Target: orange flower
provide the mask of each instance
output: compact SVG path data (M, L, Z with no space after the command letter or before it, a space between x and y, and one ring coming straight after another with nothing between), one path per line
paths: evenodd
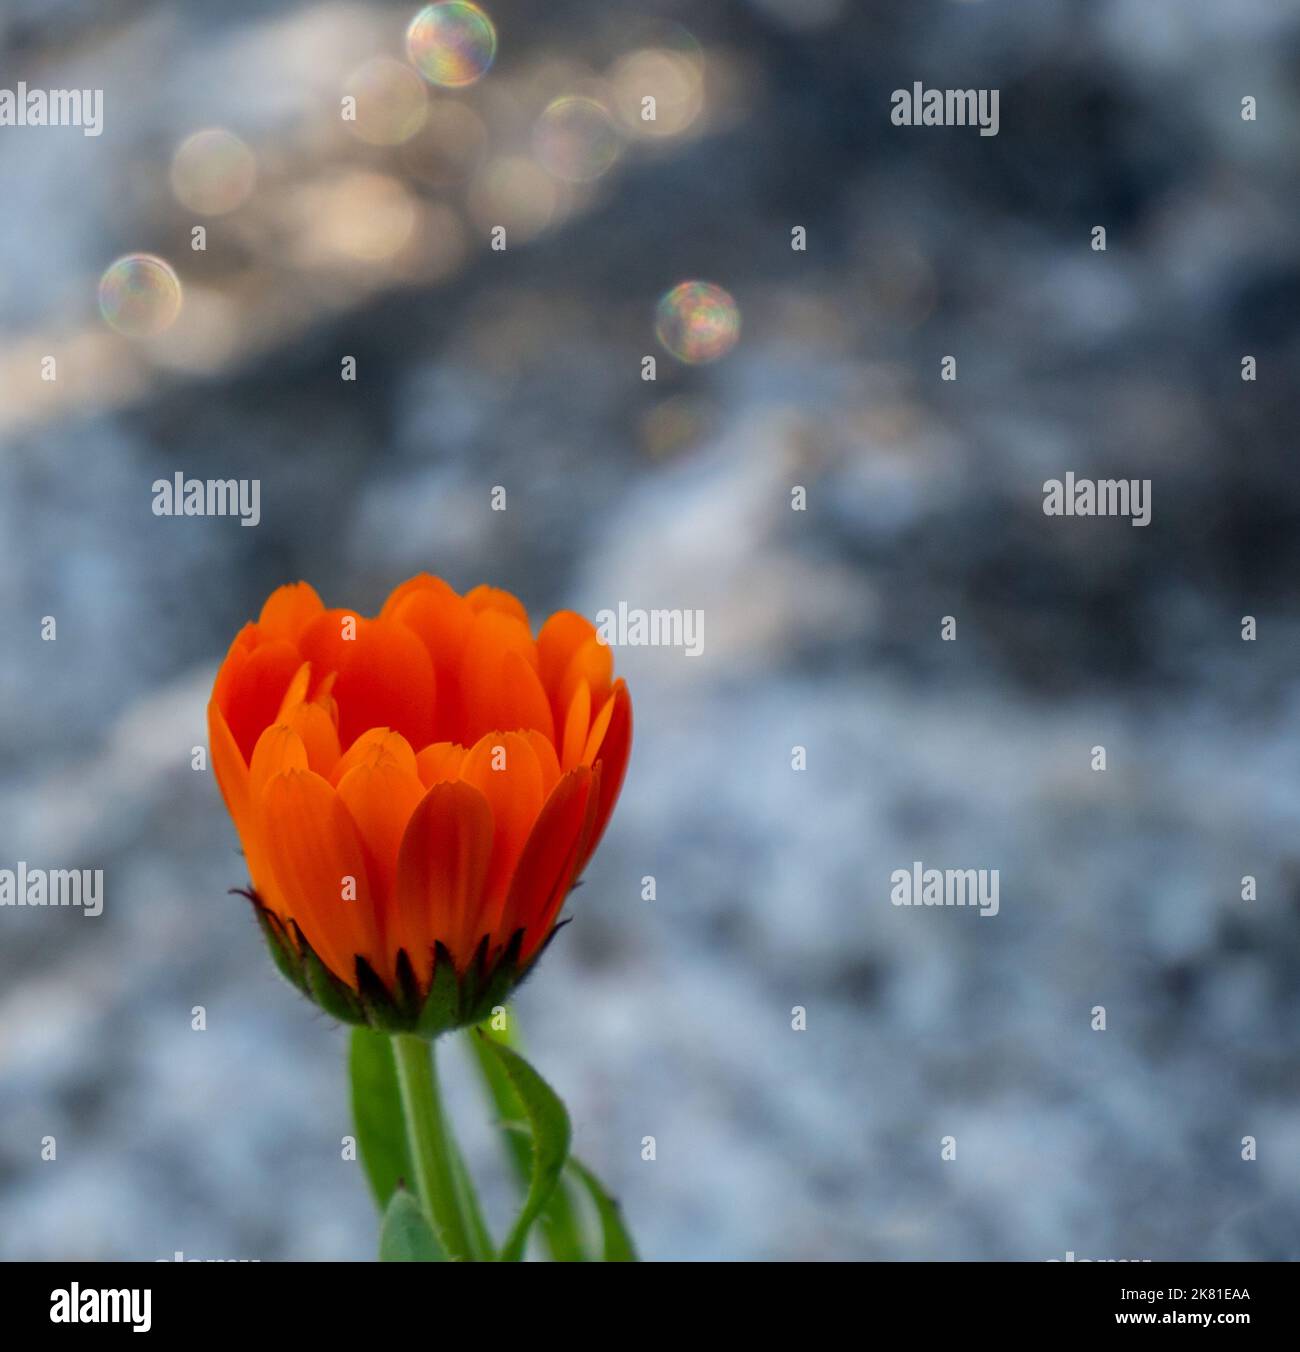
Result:
M464 596L424 573L398 586L373 620L349 610L328 610L306 582L279 588L235 638L216 678L207 714L214 771L244 848L255 906L281 970L332 1012L354 1021L434 1032L473 1019L488 997L498 999L526 970L554 930L563 901L596 847L618 796L630 749L631 707L625 683L613 680L612 655L589 622L571 611L554 613L534 639L524 607L512 594L481 585Z

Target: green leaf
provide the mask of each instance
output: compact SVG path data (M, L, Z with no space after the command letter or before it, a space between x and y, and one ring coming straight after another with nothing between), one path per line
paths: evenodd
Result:
M500 1061L487 1043L493 1041L515 1048L509 1032L496 1032L486 1022L480 1029L482 1037L470 1032L469 1039L485 1086L500 1123L506 1127L518 1123L519 1130L504 1130L502 1137L510 1165L522 1189L526 1190L531 1179L533 1154L530 1133L521 1120L526 1114ZM544 1244L552 1260L558 1262L585 1262L588 1256L581 1223L565 1186L561 1183L551 1195L540 1217L540 1229ZM515 1024L512 1014L508 1026Z
M602 1262L639 1262L635 1246L625 1225L618 1204L608 1193L594 1174L575 1157L570 1156L567 1167L584 1185L594 1204L602 1227L603 1245Z
M624 1222L618 1202L610 1195L593 1172L575 1156L570 1155L566 1161L565 1173L577 1179L589 1196L595 1209L602 1230L602 1251L600 1262L640 1262L633 1239ZM526 1148L531 1139L530 1128L525 1122L505 1120L498 1123L511 1146ZM551 1205L564 1191L563 1181L552 1196ZM580 1254L574 1261L585 1261L584 1256Z
M446 1256L431 1226L414 1196L400 1186L393 1194L384 1214L380 1232L379 1259L385 1262L446 1262Z
M529 1188L523 1207L500 1252L500 1261L518 1261L522 1259L529 1231L555 1190L568 1155L571 1129L567 1112L561 1100L524 1058L503 1044L487 1036L480 1030L476 1034L494 1053L522 1107L532 1130L532 1167Z
M414 1167L408 1144L401 1098L391 1039L387 1035L357 1026L352 1033L349 1061L353 1111L362 1162L380 1211L385 1211L401 1180L415 1178Z

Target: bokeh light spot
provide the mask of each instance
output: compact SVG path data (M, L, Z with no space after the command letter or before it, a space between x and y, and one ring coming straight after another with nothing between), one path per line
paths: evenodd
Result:
M653 140L680 135L698 119L704 106L704 70L702 56L683 51L657 48L632 51L615 64L610 77L615 106L625 129L634 137Z
M350 75L345 86L345 92L356 100L356 120L347 124L357 137L369 144L383 146L401 145L412 138L423 127L428 111L428 96L425 83L409 66L388 57L375 57L365 62Z
M475 179L468 192L468 205L475 222L486 233L498 226L506 228L511 241L527 241L537 236L551 223L556 207L557 188L546 173L530 159L519 156L506 156L491 161Z
M738 340L740 329L740 312L734 299L724 288L711 283L693 280L680 283L660 298L656 314L656 334L663 346L678 359L689 364L701 364L715 361L730 351Z
M436 188L444 188L462 183L480 168L487 152L490 135L481 117L464 103L451 99L441 99L433 103L419 132L401 148L400 155L404 169L423 183Z
M300 210L308 229L300 244L304 258L324 266L331 255L350 258L363 263L380 263L395 257L411 237L416 221L416 203L406 187L394 177L367 171L346 171L301 193Z
M421 10L411 22L406 37L407 53L412 63L428 82L447 88L461 88L474 84L486 74L496 56L497 40L495 27L481 8L464 0L443 0Z
M154 336L168 329L178 317L182 303L181 285L176 273L167 262L151 254L137 253L120 257L105 270L99 284L99 303L102 316L111 327L125 336L135 338Z
M171 169L171 182L175 196L182 205L201 215L222 215L244 204L252 192L256 178L256 162L252 150L238 137L223 128L211 128L194 133L183 141L174 154Z

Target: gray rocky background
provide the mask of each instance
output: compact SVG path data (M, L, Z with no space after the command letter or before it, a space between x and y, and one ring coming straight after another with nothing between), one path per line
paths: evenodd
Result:
M1295 436L1299 8L1288 0L975 0L488 4L502 44L494 71L464 95L488 137L451 136L441 183L417 180L399 151L360 143L338 124L341 82L367 56L397 55L414 5L9 1L0 15L0 86L104 87L105 134L0 127L0 864L104 869L105 913L0 911L0 1257L368 1259L376 1230L360 1168L339 1158L348 1123L342 1032L278 982L241 900L241 859L210 775L189 768L215 666L232 634L277 583L305 576L333 603L370 607L413 570L514 587L533 609L682 606L706 611L705 654L623 649L638 733L622 804L563 933L517 1003L529 1052L570 1104L580 1153L609 1180L649 1258L1295 1258L1300 1251L1297 574L1300 546ZM485 247L481 181L498 155L529 155L528 125L545 103L647 47L690 53L676 19L703 52L702 108L680 134L637 144L592 188L559 190L543 229L528 192L505 203L527 238L496 255ZM258 189L195 253L167 171L177 141L215 123L244 137L259 159ZM127 342L99 321L94 286L112 258L139 248L171 258L187 290L182 322L163 340ZM683 276L722 283L744 315L740 345L717 365L688 369L654 344L654 302ZM1041 483L1066 472L1153 480L1153 524L1045 518ZM889 873L912 863L1000 869L1001 914L890 906ZM175 474L261 478L262 524L153 517L150 483ZM1000 89L1001 134L890 126L889 93L912 84ZM395 191L420 224L398 255L358 260L346 224ZM464 1139L503 1220L499 1162L465 1065L445 1054ZM59 354L60 381L38 380L43 354Z

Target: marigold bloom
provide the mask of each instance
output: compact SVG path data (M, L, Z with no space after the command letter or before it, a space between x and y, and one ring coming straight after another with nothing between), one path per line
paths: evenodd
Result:
M613 679L612 654L588 621L571 611L553 614L534 639L524 607L512 594L481 585L464 596L424 573L396 587L375 619L325 606L308 583L280 587L235 638L216 678L207 713L213 769L243 845L259 917L283 972L341 1019L434 1033L481 1016L525 972L553 932L562 903L599 842L621 787L631 742L631 707L625 683Z

